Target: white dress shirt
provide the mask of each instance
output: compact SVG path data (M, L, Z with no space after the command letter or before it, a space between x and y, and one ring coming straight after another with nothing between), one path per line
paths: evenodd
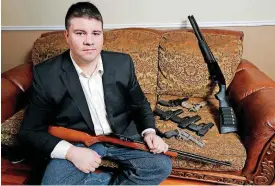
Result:
M107 114L105 106L103 89L102 80L102 76L104 72L102 60L101 56L99 56L98 62L96 67L94 71L90 76L84 73L82 69L79 67L70 54L71 59L79 77L80 82L86 99L91 116L94 126L95 134L97 135L104 134L108 134L112 133L110 125L107 118ZM50 156L53 158L65 159L67 152L72 145L72 144L62 139L55 147ZM145 132L151 131L155 132L154 129L149 128L142 131L142 137Z

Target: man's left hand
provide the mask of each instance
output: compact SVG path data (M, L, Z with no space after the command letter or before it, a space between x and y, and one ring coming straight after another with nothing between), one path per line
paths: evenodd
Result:
M158 136L154 133L145 133L144 138L144 140L147 144L150 150L150 152L155 153L153 154L159 153L163 153L161 152L165 153L167 150L168 152L168 146L164 141L163 139Z

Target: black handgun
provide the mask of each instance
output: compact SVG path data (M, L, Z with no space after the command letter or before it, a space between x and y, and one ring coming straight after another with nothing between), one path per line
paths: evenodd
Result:
M168 120L174 116L178 115L184 112L182 109L178 109L174 111L171 110L167 111L162 111L161 109L157 108L156 108L154 112L155 114L159 116L161 120L167 121Z
M190 130L196 132L196 134L200 136L203 136L215 125L211 122L206 124L205 123L197 124L199 125L193 124L189 125L188 128Z
M176 99L167 101L161 100L160 99L157 103L163 106L169 107L180 106L181 106L181 103L186 101L189 99L186 97L182 99Z
M202 118L198 115L197 115L190 117L191 116L187 116L183 118L179 118L178 120L178 118L175 120L174 121L175 122L179 124L178 127L183 129L187 128L190 124L194 123L200 120ZM172 120L173 121L174 117L170 119Z
M202 136L203 136L215 125L213 123L209 123L205 125L197 132L197 135Z

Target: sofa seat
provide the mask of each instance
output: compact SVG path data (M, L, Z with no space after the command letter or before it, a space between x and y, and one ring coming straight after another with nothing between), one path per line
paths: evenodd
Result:
M197 115L201 116L201 120L197 121L196 124L213 122L215 125L207 132L205 136L199 137L196 133L191 131L187 129L181 129L177 127L177 124L171 121L164 121L159 119L159 117L156 117L157 127L161 132L165 132L171 130L177 129L186 131L194 137L205 143L204 147L201 147L190 141L179 140L174 138L166 139L165 140L169 146L171 148L183 151L200 155L205 157L217 159L218 160L231 162L232 166L219 165L215 165L189 160L176 158L172 158L173 168L180 168L198 170L225 171L235 171L242 170L244 166L246 159L246 153L245 148L242 143L237 133L220 134L218 128L218 117L212 117L214 116L218 116L218 100L212 98L208 100L208 104L197 112L190 112L186 109L180 106L176 107L166 107L158 105L156 106L162 110L180 109L181 107L184 111L184 113L180 114L179 117L192 116ZM164 95L159 97L159 100L169 100L173 99L182 98L183 97L171 96ZM189 98L188 102L195 104L204 100L201 98Z

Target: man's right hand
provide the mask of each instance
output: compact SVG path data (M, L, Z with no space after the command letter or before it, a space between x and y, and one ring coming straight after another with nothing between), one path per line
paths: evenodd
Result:
M66 155L66 159L70 161L80 170L85 173L87 173L94 172L96 168L98 168L101 162L101 156L96 152L90 149L81 147L71 146L73 147L70 147Z

